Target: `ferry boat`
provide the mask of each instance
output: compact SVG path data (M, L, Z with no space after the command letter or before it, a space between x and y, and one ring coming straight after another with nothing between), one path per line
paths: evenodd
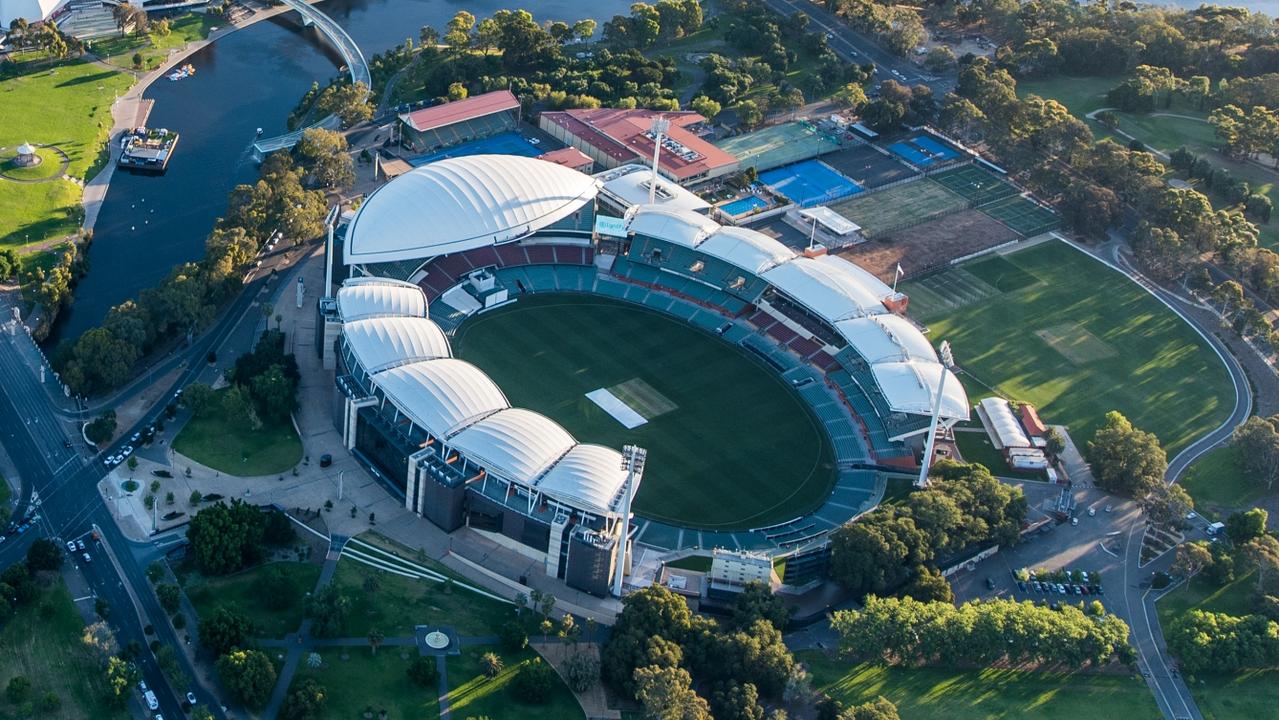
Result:
M122 139L123 151L116 165L121 168L140 172L160 174L165 171L179 140L179 133L163 128L152 128L140 127L128 132Z
M194 66L190 64L186 64L173 71L167 76L170 81L177 81L189 77L194 76L196 72Z

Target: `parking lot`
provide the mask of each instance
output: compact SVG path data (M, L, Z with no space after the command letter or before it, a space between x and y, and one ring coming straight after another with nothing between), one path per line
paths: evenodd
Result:
M1135 503L1091 488L1078 488L1070 493L1076 504L1073 519L1062 523L1051 521L1025 536L1015 548L1004 550L980 563L972 570L963 570L950 578L958 601L995 597L1052 602L1073 602L1099 600L1104 604L1118 602L1129 579L1125 575L1123 559L1128 527L1140 512ZM1047 486L1041 483L1027 483L1022 485L1031 506L1030 519L1032 523L1044 517L1041 507L1045 500L1051 502L1061 493L1060 486ZM1036 579L1024 577L1020 584L1013 573L1024 568L1036 571ZM1047 574L1043 572L1072 571L1071 576ZM1077 573L1089 573L1088 582ZM1034 581L1040 584L1037 592Z

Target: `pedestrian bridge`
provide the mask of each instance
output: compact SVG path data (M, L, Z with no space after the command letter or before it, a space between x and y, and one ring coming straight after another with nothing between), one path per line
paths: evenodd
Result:
M371 73L367 62L353 39L329 16L303 0L280 0L283 4L298 11L305 26L315 26L334 46L342 57L353 83L363 84L366 89L371 88ZM300 139L304 130L314 128L337 129L340 125L339 118L330 115L306 127L284 135L257 140L253 145L254 158L260 161L269 153L293 147Z

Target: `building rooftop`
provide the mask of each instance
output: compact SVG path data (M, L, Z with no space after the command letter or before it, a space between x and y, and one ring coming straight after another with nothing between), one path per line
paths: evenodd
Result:
M692 111L660 112L644 109L577 109L543 113L542 118L561 127L620 163L636 160L651 159L655 144L650 129L652 119L659 115L670 121L659 163L662 172L680 181L705 174L713 169L737 163L737 158L697 136L688 127L707 120L699 114Z
M419 131L425 131L449 125L458 122L520 107L520 101L508 90L499 90L464 99L400 114L399 118L413 129Z

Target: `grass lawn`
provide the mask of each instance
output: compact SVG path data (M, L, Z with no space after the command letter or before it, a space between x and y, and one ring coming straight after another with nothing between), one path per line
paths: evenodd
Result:
M448 697L452 716L457 718L486 717L496 720L566 720L583 717L583 711L566 685L558 679L547 702L540 705L526 705L513 698L506 688L522 666L538 656L531 648L514 654L504 652L495 647L481 646L464 649L461 655L447 657L447 669L450 691ZM491 650L503 658L504 670L496 677L491 679L484 677L480 664L480 657Z
M87 62L73 61L0 80L0 156L8 157L17 146L25 142L56 145L69 156L68 175L79 178L91 177L101 166L107 131L111 124L110 106L115 95L126 91L135 82L131 75L107 70ZM20 247L27 242L35 243L74 232L79 223L81 189L70 182L60 181L33 185L0 180L0 247Z
M1214 449L1201 457L1190 467L1180 483L1191 495L1200 511L1224 516L1233 509L1250 507L1265 494L1260 485L1246 476L1239 451L1229 446Z
M985 432L976 433L970 432L956 432L955 436L958 447L964 461L983 465L997 476L1044 480L1045 476L1040 472L1031 472L1016 470L1009 466L1002 454L994 448Z
M998 258L983 260L902 286L911 295L914 314L931 327L931 337L952 342L971 398L989 395L988 384L1009 397L1036 405L1046 422L1068 426L1077 444L1084 445L1112 408L1123 412L1135 425L1156 434L1171 457L1197 437L1217 426L1229 412L1230 382L1218 359L1187 324L1136 284L1063 243L1052 242ZM1010 283L1008 292L982 280L983 292L957 296L951 291L948 276L955 274L981 280L989 263L1014 265L1036 281Z
M17 161L17 154L11 152L4 156L0 162L0 172L7 177L22 180L39 180L51 178L60 172L62 163L60 155L50 148L39 147L35 149L37 156L41 158L41 162L33 166L18 166Z
M209 617L220 608L225 607L237 610L253 620L262 638L280 638L290 632L296 631L303 618L305 599L314 587L321 570L320 565L297 562L274 562L225 577L206 578L197 574L186 576L184 589L200 617ZM268 607L256 585L258 579L273 569L283 570L292 583L291 600L287 607L279 610Z
M448 625L464 636L492 636L503 623L514 616L514 607L479 595L458 586L448 591L443 584L408 578L380 570L350 559L341 559L338 564L332 583L349 596L353 603L340 635L348 637L363 637L375 628L388 637L413 635L416 625ZM376 589L371 593L365 589L365 580L370 577L377 577Z
M832 658L820 651L802 651L795 656L809 667L815 686L850 704L866 702L882 695L896 704L903 720L931 720L936 717L951 720L990 720L1033 717L1039 720L1077 720L1081 718L1129 718L1133 720L1159 717L1159 712L1150 691L1141 679L1132 677L997 670L951 670L947 669L880 667L867 664L852 664Z
M1206 720L1253 720L1274 715L1274 707L1279 706L1279 670L1242 672L1227 676L1206 675L1186 678L1186 682ZM1187 585L1171 592L1157 603L1160 622L1165 628L1175 618L1191 609L1239 615L1250 614L1253 610L1252 593L1255 587L1254 576L1250 573L1221 588L1215 587L1202 576L1198 576Z
M248 477L283 473L290 470L302 460L302 445L291 422L275 423L264 422L261 428L254 430L240 418L228 418L217 408L202 416L192 418L182 429L173 442L174 450L199 463L230 475Z
M170 50L181 48L190 42L206 38L213 28L227 23L223 19L203 13L193 12L170 18L170 32L166 35L160 35L154 32L102 39L92 41L92 51L109 63L128 68L133 68L133 54L140 53L143 57L143 68L152 69L160 65L168 55Z
M692 555L665 563L667 567L692 571L709 572L711 568L713 558L707 556Z
M50 720L90 718L121 719L130 717L126 710L109 707L102 702L107 692L102 666L93 651L82 643L84 624L65 585L60 581L46 590L36 605L20 608L0 631L0 686L5 686L17 675L25 676L32 684L31 697L38 697L46 692L54 692L61 701L60 709L50 713L40 712L39 717ZM12 707L5 700L6 712Z
M647 468L635 504L637 514L677 524L726 530L765 526L793 518L824 502L834 481L833 456L824 430L792 388L773 371L721 339L660 313L620 301L553 294L521 298L516 304L468 320L453 338L456 354L486 370L516 406L538 410L564 425L579 441L617 448L633 442L649 449ZM653 399L668 412L647 412L649 422L630 431L586 397L585 392L629 384L613 393ZM626 403L646 414L633 397Z
M438 717L437 687L423 688L409 680L406 671L416 654L416 649L384 646L374 656L369 648L323 648L319 650L324 663L322 668L308 668L304 660L299 666L293 686L305 679L313 679L327 690L327 718L355 720L362 717L367 707L386 711L388 720L415 720ZM406 651L410 654L407 660L400 656ZM346 653L350 659L342 660L341 653Z

